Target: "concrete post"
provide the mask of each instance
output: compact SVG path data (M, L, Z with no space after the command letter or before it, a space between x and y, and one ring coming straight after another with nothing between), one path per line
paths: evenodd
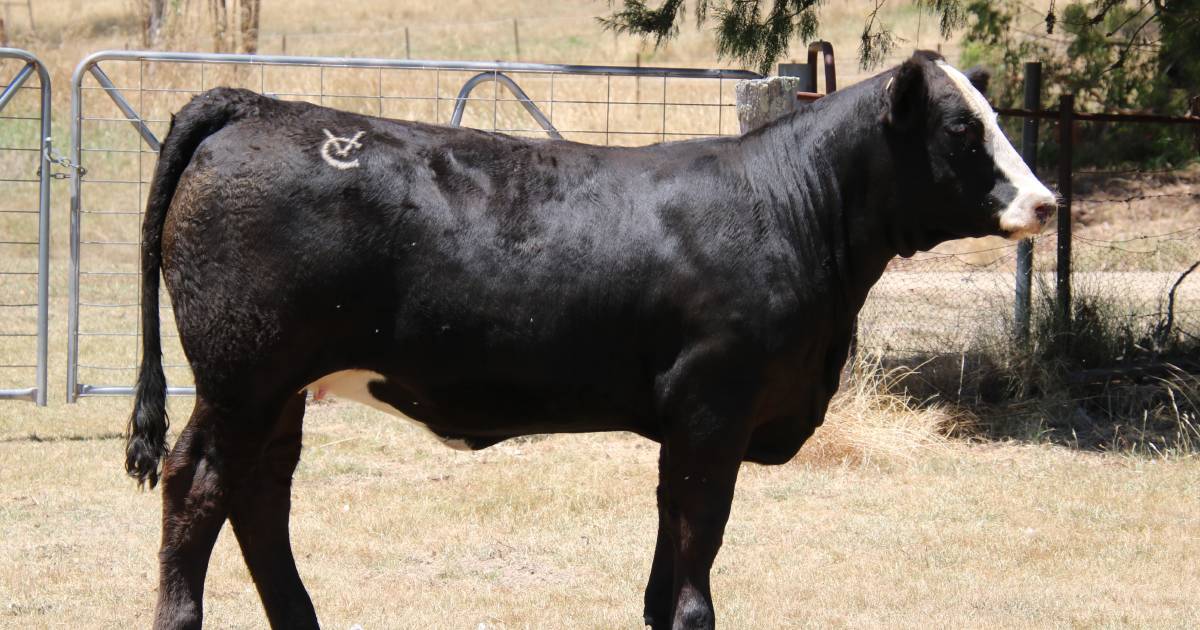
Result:
M786 77L778 76L761 79L739 81L736 85L736 107L742 133L752 130L796 109L799 103L795 93L803 89L803 79L799 77Z

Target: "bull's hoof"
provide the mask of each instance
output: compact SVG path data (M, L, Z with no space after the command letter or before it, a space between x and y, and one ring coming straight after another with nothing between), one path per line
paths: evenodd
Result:
M682 604L682 610L679 611L674 627L681 630L713 630L715 626L714 617L712 609L703 603L694 601Z
M644 621L644 625L652 630L665 630L670 629L671 619L669 614L656 614L648 612L645 612L643 617Z

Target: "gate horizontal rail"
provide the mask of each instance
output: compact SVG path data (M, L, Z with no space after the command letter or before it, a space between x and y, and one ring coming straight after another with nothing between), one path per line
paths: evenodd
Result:
M130 395L139 359L140 314L140 220L152 157L161 148L159 132L186 98L219 84L209 80L211 74L233 75L232 83L278 98L307 100L375 115L481 128L510 133L631 144L738 132L730 81L762 78L758 73L743 70L297 56L188 53L149 51L101 51L84 58L76 68L71 81L71 227L68 319L67 398L71 403L83 396ZM314 72L310 87L268 84L268 73ZM165 347L164 366L175 382L190 374L181 352ZM106 94L104 115L88 115L84 95L94 92ZM389 72L408 79L395 90L384 89ZM107 140L103 145L87 144L85 125ZM85 235L89 222L107 221L106 232ZM482 102L491 110L473 117L467 107ZM101 189L98 202L85 201L84 189ZM180 85L181 77L199 68L199 80ZM491 82L491 96L472 96L479 86ZM194 394L192 387L171 386L171 395ZM136 207L130 207L119 192L136 192ZM174 337L173 321L164 321L164 341ZM116 128L124 129L124 145L114 140ZM170 316L171 309L164 295L162 312ZM338 79L355 86L340 90ZM83 379L83 370L98 376ZM516 117L535 124L517 124ZM130 70L124 77L113 70ZM670 98L680 91L687 97Z
M0 124L8 125L16 121L37 122L36 139L27 146L19 146L13 138L22 136L20 129L5 129L5 141L0 154L13 153L20 168L33 167L30 177L14 175L6 172L0 178L5 184L6 198L24 204L27 196L21 193L21 184L37 184L37 209L2 207L0 213L4 220L0 250L3 254L3 265L0 269L4 290L0 297L0 371L33 370L33 386L0 388L0 399L28 399L43 407L46 403L47 389L49 254L49 212L51 168L51 82L44 64L33 54L22 49L0 48L0 59L16 60L25 63L0 92ZM37 116L6 113L22 90L38 90ZM37 215L36 235L21 233L20 219L24 215ZM9 295L24 288L22 282L35 279L36 303L27 297ZM26 250L36 247L37 271L30 271L20 263L28 257ZM34 362L29 364L25 354L29 350L20 346L20 340L35 339ZM28 165L20 154L34 153L36 157ZM31 313L35 318L32 333L25 323ZM25 85L34 74L38 80L38 88ZM11 383L6 377L4 386Z

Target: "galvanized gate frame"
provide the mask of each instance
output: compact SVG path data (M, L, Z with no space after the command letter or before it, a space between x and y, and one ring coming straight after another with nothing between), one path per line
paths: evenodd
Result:
M0 58L16 59L26 62L0 94L0 112L6 107L32 74L36 72L39 82L40 99L39 162L38 173L39 193L37 301L36 382L34 387L18 389L0 389L0 399L21 399L30 400L41 406L46 406L47 388L49 253L49 216L51 165L54 159L51 155L51 83L44 64L33 54L25 50L12 48L0 48Z
M72 403L82 396L131 395L133 387L78 383L79 353L79 317L80 237L82 204L81 189L85 172L82 163L82 82L87 74L96 80L151 149L158 151L162 144L135 109L125 98L100 66L106 60L194 63L237 64L256 66L297 66L351 68L418 69L478 72L462 88L456 98L451 124L458 126L471 90L482 82L493 81L506 88L542 128L552 137L561 137L557 130L519 86L505 72L522 72L551 74L700 79L760 79L763 75L745 70L548 64L505 62L442 61L429 60L194 53L147 51L101 51L84 58L74 71L71 83L71 147L68 167L72 166L71 183L71 226L68 323L67 400ZM172 387L167 389L169 395L194 395L194 387Z

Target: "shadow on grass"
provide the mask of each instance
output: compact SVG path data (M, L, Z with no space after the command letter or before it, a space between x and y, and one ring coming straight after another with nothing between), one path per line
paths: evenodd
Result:
M983 353L972 353L881 360L865 369L880 369L899 375L889 381L894 394L906 396L916 408L949 407L958 420L950 434L955 437L973 440L1056 444L1072 448L1158 456L1200 453L1200 363L1188 356L1161 357L1155 362L1128 362L1119 366L1071 370L1048 364L1003 365Z
M88 442L114 440L124 440L126 436L122 433L110 432L87 435L65 435L43 436L36 434L30 434L15 436L11 436L0 438L0 443L46 443L69 442Z
M909 355L904 357L859 355L849 377L856 378L854 371L880 370L894 376L885 380L892 394L904 396L916 407L949 407L961 416L950 434L967 439L1057 444L1073 448L1151 456L1182 456L1200 454L1200 338L1173 328L1166 314L1151 322L1130 317L1111 298L1085 293L1074 298L1068 332L1057 322L1055 305L1048 300L1034 306L1029 337L1022 343L1010 337L977 340L968 351L952 354Z

